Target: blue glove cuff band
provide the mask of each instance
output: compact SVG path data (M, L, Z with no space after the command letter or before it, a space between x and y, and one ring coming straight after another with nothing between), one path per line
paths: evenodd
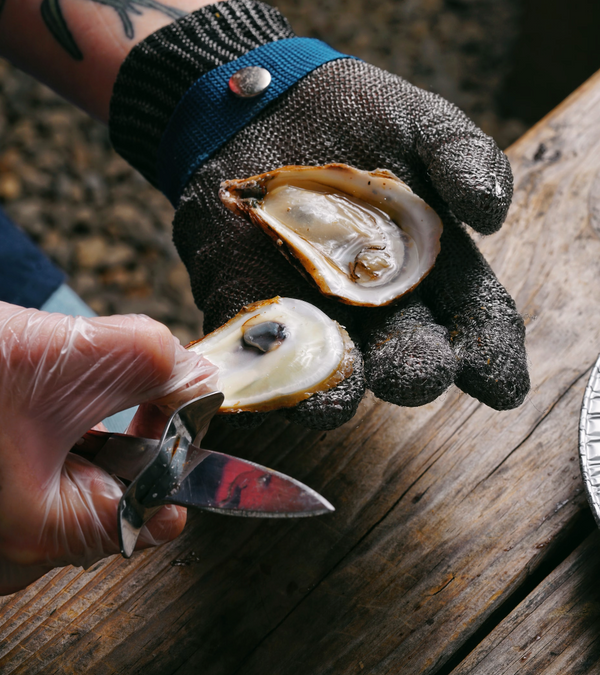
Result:
M163 134L158 151L157 175L161 189L173 205L177 205L182 192L193 173L212 155L268 105L314 69L330 61L345 58L355 58L340 53L319 40L308 38L289 38L265 44L232 61L210 71L197 80L187 91L178 104ZM254 98L240 98L231 92L228 85L230 77L239 70L249 66L258 66L269 70L272 79L269 87L261 94Z

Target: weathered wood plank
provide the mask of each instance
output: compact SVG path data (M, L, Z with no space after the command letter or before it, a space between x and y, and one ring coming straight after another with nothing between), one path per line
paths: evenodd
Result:
M306 481L333 502L338 510L331 517L291 522L258 522L196 514L180 541L125 562L115 558L92 572L63 571L2 603L0 669L2 673L243 673L434 673L562 540L585 506L577 466L577 416L586 376L600 344L600 325L593 312L600 269L600 240L591 225L594 186L600 171L600 75L595 78L510 150L517 186L514 206L503 232L481 242L482 248L528 318L528 343L534 389L528 402L517 411L496 414L454 389L438 401L417 410L399 409L368 398L355 419L343 428L324 435L305 431L276 419L251 434L214 429L212 447L255 459ZM195 559L190 565L173 567L170 561L191 556Z
M594 675L600 671L600 586L597 581L600 576L600 533L596 531L555 570L476 648L462 664L452 671L452 675L566 675L574 673Z

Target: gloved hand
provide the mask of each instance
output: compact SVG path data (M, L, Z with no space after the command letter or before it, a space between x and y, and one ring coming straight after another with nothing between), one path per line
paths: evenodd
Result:
M454 381L461 389L498 410L519 406L529 389L523 322L513 302L473 243L460 221L487 235L496 231L504 221L512 196L512 175L507 159L494 143L451 103L361 61L346 58L322 64L269 104L196 170L180 196L174 223L174 241L190 274L195 300L204 313L207 332L221 325L247 303L280 295L301 298L317 305L346 326L352 336L359 339L365 362L348 386L306 401L292 411L293 420L318 428L331 428L347 420L354 412L363 390L362 380L380 398L400 405L417 406L433 400ZM412 294L392 307L373 310L347 307L324 298L287 263L263 232L226 210L216 195L224 179L244 178L290 164L320 165L339 161L364 170L389 169L439 212L444 224L440 254L431 273ZM275 9L251 0L231 0L205 8L161 30L133 49L119 72L111 106L111 135L117 150L153 182L157 184L157 150L168 122L182 96L197 78L261 45L294 36L286 21ZM212 119L206 110L206 125Z
M142 402L154 401L166 411L215 388L215 368L198 355L186 351L164 326L144 316L124 316L88 319L25 309L0 302L0 595L18 591L54 567L70 564L86 566L119 550L117 534L117 506L123 490L122 484L88 461L69 452L81 435L108 415ZM145 527L138 547L143 548L176 538L185 524L185 509L164 506ZM156 438L152 425L162 413L151 404L141 406L130 427L135 434Z

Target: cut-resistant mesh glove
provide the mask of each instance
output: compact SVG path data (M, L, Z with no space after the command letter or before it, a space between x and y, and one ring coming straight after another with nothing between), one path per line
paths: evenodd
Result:
M222 70L228 73L269 49L282 54L300 43L278 10L252 0L232 0L203 8L154 34L134 48L119 71L111 106L111 137L117 150L177 204L173 238L190 274L194 298L205 314L205 331L212 331L248 303L280 295L304 299L318 306L347 327L364 354L364 373L359 364L351 381L337 389L307 400L291 411L293 420L318 428L335 427L351 417L366 386L380 398L407 407L431 402L454 381L462 390L498 410L519 406L529 389L523 322L513 302L473 243L460 221L487 235L496 231L504 221L512 197L512 176L508 161L497 145L452 104L434 94L416 88L402 79L356 59L335 58L312 70L236 128L236 99L224 79L225 114L206 105L192 112L180 102L195 81L205 82ZM439 212L444 224L441 249L433 270L416 290L391 307L375 309L349 307L323 297L281 255L271 241L253 225L232 214L218 200L220 181L251 176L286 165L319 165L342 162L364 170L389 169ZM198 138L219 127L232 128L231 135L182 172L176 165ZM193 128L174 150L165 146L187 125ZM270 66L275 78L279 65ZM182 175L181 190L174 189Z
M69 564L88 566L94 561L119 551L117 528L117 507L125 486L98 467L70 451L85 432L111 414L142 402L129 431L141 437L160 438L157 422L167 423L166 412L216 387L216 369L201 356L184 349L164 326L144 316L122 316L89 319L20 308L0 301L0 596L20 590L52 568ZM171 506L161 509L144 528L137 548L159 544L177 537L185 522L185 510ZM168 408L164 413L149 401Z

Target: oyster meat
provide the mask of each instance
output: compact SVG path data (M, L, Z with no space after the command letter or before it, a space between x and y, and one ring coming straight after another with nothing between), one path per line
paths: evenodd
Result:
M225 396L221 412L232 413L244 411L261 412L293 406L318 391L323 391L335 386L351 375L353 368L353 344L345 330L313 305L300 300L277 297L270 300L255 303L246 307L228 322L202 339L191 344L187 348L202 354L219 369L218 386Z
M362 171L340 163L321 166L288 166L246 179L224 181L218 195L229 209L248 218L270 236L292 262L297 261L317 285L322 293L351 305L374 306L387 305L415 287L431 269L439 252L442 224L437 214L403 182L387 170Z

